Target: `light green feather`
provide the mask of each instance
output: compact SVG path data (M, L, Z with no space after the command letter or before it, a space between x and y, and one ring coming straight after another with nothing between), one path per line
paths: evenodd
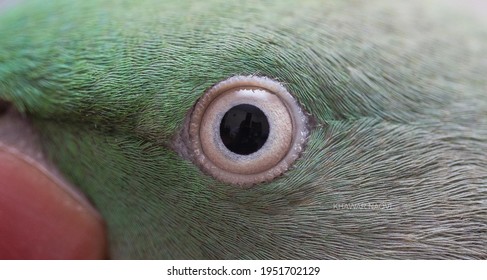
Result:
M439 2L417 1L248 1L89 1L32 1L4 12L0 18L0 98L8 100L31 117L41 133L44 147L66 176L90 197L107 221L112 258L487 258L487 27L483 21L437 6ZM181 129L186 116L199 97L212 85L231 76L250 74L266 76L282 81L316 122L303 155L290 170L273 182L244 189L217 182L172 150L171 141ZM385 210L342 210L335 206L341 203L388 203L392 208Z

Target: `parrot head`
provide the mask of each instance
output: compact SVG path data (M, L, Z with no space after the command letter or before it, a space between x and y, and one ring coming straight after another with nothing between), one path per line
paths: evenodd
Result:
M33 1L8 6L0 15L0 101L3 108L2 121L17 128L27 126L28 133L18 134L2 128L4 147L18 145L19 139L32 139L64 185L76 186L70 195L87 205L83 215L97 216L96 222L86 218L56 239L65 242L76 235L107 236L109 258L232 259L435 258L487 258L487 25L484 19L436 1L150 1ZM17 212L27 206L28 202L8 204ZM0 188L5 190L13 183L3 178ZM104 241L88 242L95 247L105 246ZM27 200L34 200L42 191L34 191ZM102 251L89 257L103 256Z

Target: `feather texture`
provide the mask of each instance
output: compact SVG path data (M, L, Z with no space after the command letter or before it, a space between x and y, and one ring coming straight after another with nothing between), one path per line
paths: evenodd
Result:
M0 96L30 116L41 133L43 146L67 177L89 196L108 222L112 258L483 258L487 258L487 30L485 22L428 1L96 1L32 1L4 12L0 18ZM252 74L270 77L281 81L315 120L307 147L292 169L274 181L245 190L216 181L179 156L172 142L197 99L212 85L231 76Z

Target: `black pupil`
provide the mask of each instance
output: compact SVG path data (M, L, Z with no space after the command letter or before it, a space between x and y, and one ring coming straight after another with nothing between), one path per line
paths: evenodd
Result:
M260 109L255 106L247 104L242 104L233 107L225 113L220 125L220 135L223 143L229 150L237 154L244 155L249 155L259 150L263 146L267 139L269 134L269 124L266 116Z

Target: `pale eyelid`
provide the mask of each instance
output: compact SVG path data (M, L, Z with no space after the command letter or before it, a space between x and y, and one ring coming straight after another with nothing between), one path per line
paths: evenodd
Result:
M281 83L275 81L265 77L249 76L234 76L217 84L209 89L197 102L186 120L185 127L173 143L175 148L184 157L190 159L206 173L223 182L236 185L247 186L271 180L285 172L298 157L301 153L308 135L308 118L297 102ZM239 155L228 150L221 141L219 125L224 114L231 108L240 104L248 104L259 108L266 116L270 125L269 137L263 146L256 152L248 155Z
M279 98L275 95L259 89L240 89L228 94L223 94L214 100L207 109L202 119L201 123L206 125L200 125L200 136L201 146L205 155L217 166L224 166L226 170L238 170L238 174L245 174L249 175L259 173L263 170L271 169L274 166L285 156L291 144L292 136L292 130L291 119L285 106ZM256 152L248 155L240 155L232 152L225 147L221 139L219 125L224 113L233 107L241 104L248 104L256 107L263 111L269 121L270 131L268 138L263 147Z

